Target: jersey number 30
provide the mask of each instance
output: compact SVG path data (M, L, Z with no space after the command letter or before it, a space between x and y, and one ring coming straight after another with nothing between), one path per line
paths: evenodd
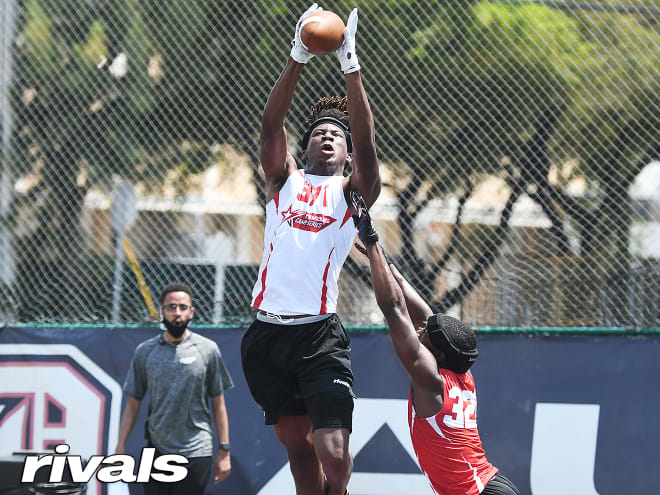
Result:
M477 429L476 414L476 395L469 391L461 389L457 387L452 387L448 392L449 399L452 399L452 414L445 415L443 419L444 424L450 427L454 428Z

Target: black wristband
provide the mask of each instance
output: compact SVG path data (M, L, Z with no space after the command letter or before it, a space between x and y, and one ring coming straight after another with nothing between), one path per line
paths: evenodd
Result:
M221 443L219 444L219 448L220 450L229 451L231 450L231 447L229 442L225 443Z

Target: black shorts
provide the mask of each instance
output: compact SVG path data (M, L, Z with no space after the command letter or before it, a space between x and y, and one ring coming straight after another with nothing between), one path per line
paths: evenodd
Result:
M266 425L277 424L280 416L293 416L310 415L309 398L325 392L339 393L350 401L350 411L352 411L353 381L350 359L349 337L340 320L335 314L321 321L297 325L281 325L255 320L243 336L241 350L243 370L253 398L264 409ZM349 413L348 424L344 414L341 418L313 418L314 428L339 426L351 429Z
M487 484L483 491L482 490L481 495L520 495L520 493L515 485L503 475L498 472Z

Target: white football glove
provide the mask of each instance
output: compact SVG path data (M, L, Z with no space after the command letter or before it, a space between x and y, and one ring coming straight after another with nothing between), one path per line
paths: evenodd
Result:
M314 56L305 47L300 38L300 32L302 21L309 15L314 12L320 11L323 9L316 4L318 3L313 3L302 15L299 19L296 25L295 35L292 43L291 58L297 62L304 64Z
M360 70L360 67L355 49L355 37L357 28L358 16L357 8L354 8L349 16L344 33L344 40L341 46L335 51L340 62L342 71L346 74Z

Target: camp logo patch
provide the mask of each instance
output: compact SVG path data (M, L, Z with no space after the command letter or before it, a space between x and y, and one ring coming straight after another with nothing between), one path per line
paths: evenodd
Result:
M291 205L288 209L282 212L282 223L285 222L290 226L298 229L313 232L319 232L336 221L335 218L321 214L306 212L302 210L292 210Z

